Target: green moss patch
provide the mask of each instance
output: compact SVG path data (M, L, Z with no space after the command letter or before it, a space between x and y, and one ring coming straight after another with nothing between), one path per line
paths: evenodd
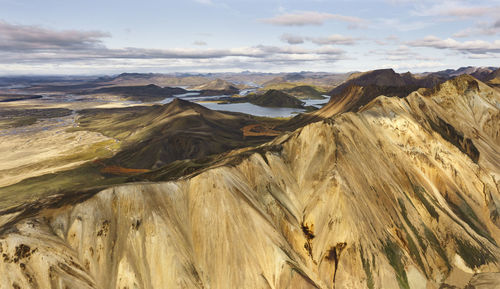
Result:
M384 252L390 264L394 269L399 286L402 289L410 289L404 265L402 260L403 255L401 250L397 244L388 239L383 246Z

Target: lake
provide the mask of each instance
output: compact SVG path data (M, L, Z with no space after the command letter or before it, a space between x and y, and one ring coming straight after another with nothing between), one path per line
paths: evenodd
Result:
M296 114L305 112L307 110L294 108L279 108L258 106L250 103L239 103L221 104L214 102L204 102L208 100L212 100L215 101L223 97L227 97L227 95L215 96L205 96L201 97L196 93L185 93L187 94L176 95L175 97L196 103L213 110L218 110L236 112L244 113L258 116L273 117L290 117L296 115ZM309 99L303 100L306 106L314 106L320 108L321 106L329 101L330 96L325 95L325 99ZM171 102L174 98L169 97L159 102L159 103L164 104Z

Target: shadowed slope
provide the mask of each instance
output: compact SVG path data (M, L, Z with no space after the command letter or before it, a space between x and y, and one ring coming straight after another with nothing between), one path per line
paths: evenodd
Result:
M235 148L260 143L271 138L267 137L255 137L245 138L241 129L247 125L257 123L251 116L240 114L231 114L210 110L200 105L179 99L176 99L168 105L145 108L141 111L133 108L94 110L84 111L82 116L79 120L79 129L97 131L109 136L117 138L124 142L123 149L111 159L111 163L123 166L137 168L158 168L165 164L176 160L201 157L226 151Z
M276 134L244 134L248 127L259 125L271 128L282 121L256 117L244 114L213 111L200 105L179 99L177 99L166 105L162 105L122 108L81 110L76 121L77 126L70 130L77 136L84 133L99 135L114 147L115 151L106 155L83 151L72 151L68 159L79 157L82 152L86 154L85 163L68 170L49 170L35 177L24 172L19 180L4 187L0 187L0 209L59 192L126 182L128 177L169 165L164 169L170 173L161 173L169 178L182 175L210 164L214 160L210 158L197 161L182 161L188 159L198 159L225 152L237 148L260 144L272 139ZM52 162L64 164L60 159L53 158ZM37 139L41 144L50 142L45 139ZM15 158L14 152L5 156ZM47 149L57 150L57 146ZM78 142L77 138L73 141Z

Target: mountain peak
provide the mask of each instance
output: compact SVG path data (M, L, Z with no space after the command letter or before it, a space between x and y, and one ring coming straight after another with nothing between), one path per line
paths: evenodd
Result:
M165 105L166 108L170 110L175 109L180 109L184 110L190 108L201 107L203 107L195 103L179 98L174 98L171 102Z
M193 88L193 89L200 90L233 90L237 89L233 84L227 81L218 78L214 80L204 84L194 87Z
M424 95L427 95L443 93L457 95L463 95L472 92L478 93L479 89L479 83L477 79L467 74L462 74L451 79L438 85L431 89L427 89L424 93Z

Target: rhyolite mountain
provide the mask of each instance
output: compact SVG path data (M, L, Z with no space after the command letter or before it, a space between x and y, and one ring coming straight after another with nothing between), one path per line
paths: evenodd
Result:
M391 69L382 69L364 72L351 74L347 80L332 90L328 93L331 97L328 103L320 109L309 113L297 115L288 122L282 125L283 129L293 130L303 126L309 123L332 117L338 114L351 111L355 111L367 104L380 95L392 97L403 97L420 88L429 88L444 82L447 78L430 75L422 77L417 77L409 73L400 74Z
M470 76L461 76L431 88L391 97L380 95L354 110L335 114L282 135L264 145L233 151L208 168L172 181L140 182L55 196L4 211L0 218L0 279L4 288L370 288L401 289L418 288L498 288L500 277L500 134L500 93ZM361 91L371 86L358 86Z

